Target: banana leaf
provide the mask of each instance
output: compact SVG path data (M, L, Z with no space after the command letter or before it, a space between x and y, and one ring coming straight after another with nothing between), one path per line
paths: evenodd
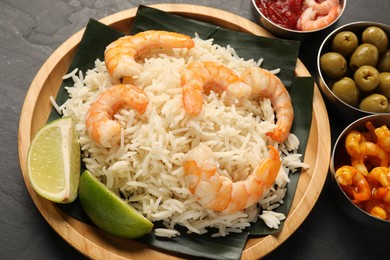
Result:
M300 43L296 41L291 41L261 37L257 37L251 34L233 31L216 25L175 15L152 8L144 6L139 6L137 14L130 32L133 34L143 31L150 30L162 30L179 32L187 35L194 36L195 32L203 39L214 39L214 43L224 46L229 45L233 47L239 56L245 59L249 59L253 58L256 60L261 58L265 59L261 67L271 70L277 68L281 68L281 72L277 75L288 88L290 86L294 75L294 71L299 50Z
M281 72L279 76L290 92L295 112L294 122L292 132L297 135L301 143L299 152L303 154L306 148L311 121L314 80L310 77L294 78L294 72L300 45L299 42L262 37L230 30L211 24L183 17L145 6L140 6L130 32L133 34L145 30L156 29L179 32L192 35L196 32L203 39L213 38L215 43L224 46L229 45L234 48L241 57L248 59L253 58L257 60L263 57L264 61L262 67L269 69L280 68ZM138 239L137 240L163 250L188 256L217 259L239 259L249 236L263 236L276 233L283 227L283 222L278 229L270 229L262 221L258 221L241 233L230 234L226 237L214 238L207 234L203 235L187 234L185 230L178 228L182 236L170 239L157 238L152 233ZM124 35L120 33L91 18L87 25L86 29L68 70L70 72L77 68L84 72L94 67L94 61L98 58L103 60L105 47L111 42ZM93 225L81 208L78 200L70 204L57 204L59 208L65 213L85 223ZM291 181L288 185L288 191L283 204L276 211L281 212L287 215L292 203L299 178L299 172L290 175ZM64 103L69 97L64 87L73 85L72 80L68 79L63 81L56 98L58 104ZM48 121L53 120L60 117L53 108ZM156 223L157 228L161 223Z

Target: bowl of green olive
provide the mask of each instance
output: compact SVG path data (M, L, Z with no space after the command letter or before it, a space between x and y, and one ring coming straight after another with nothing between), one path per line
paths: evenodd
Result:
M367 115L386 113L390 113L390 47L389 43L390 35L390 26L385 24L375 22L363 21L346 24L338 28L328 35L323 42L320 47L317 58L317 68L319 85L321 91L330 104L330 109L345 120L352 121Z

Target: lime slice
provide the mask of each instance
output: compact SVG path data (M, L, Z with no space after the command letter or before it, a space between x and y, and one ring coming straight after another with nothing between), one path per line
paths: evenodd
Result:
M34 190L43 197L54 202L61 203L69 203L75 200L77 196L77 192L80 176L80 149L77 140L77 133L73 121L70 117L64 117L51 122L42 127L35 136L29 148L27 159L27 171L30 182Z
M146 218L112 191L110 190L102 183L90 172L87 170L81 175L79 187L79 200L83 209L92 221L94 223L103 230L113 235L124 238L137 238L152 231L153 223Z

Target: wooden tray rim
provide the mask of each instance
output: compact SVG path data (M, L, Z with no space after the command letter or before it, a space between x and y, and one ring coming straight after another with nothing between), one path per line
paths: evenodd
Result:
M151 257L177 259L181 257L170 252L158 251L136 241L119 239L111 236L91 226L85 224L63 213L52 203L42 198L32 189L28 179L25 165L28 150L32 137L37 130L33 123L36 112L36 102L44 86L48 84L48 76L57 65L63 62L62 55L73 51L80 41L85 29L84 28L65 41L45 62L34 79L29 89L24 102L20 119L18 137L18 144L19 158L23 176L27 189L39 211L53 229L71 245L83 254L93 258L105 259L109 257L118 259L129 258L146 259ZM262 237L250 238L242 254L242 259L257 259L266 255L272 251L285 241L299 227L310 212L317 200L325 182L328 170L330 154L330 129L329 120L325 105L317 86L315 86L314 91L312 127L309 138L308 147L304 161L312 165L309 170L301 173L293 203L282 230L278 234ZM210 7L184 4L159 4L150 6L165 11L214 23L232 29L259 35L273 37L270 33L258 25L244 18L228 12ZM116 29L124 22L131 24L132 20L136 14L137 8L132 8L106 17L98 21ZM299 59L295 71L297 76L310 76L309 72ZM52 87L58 90L60 85Z

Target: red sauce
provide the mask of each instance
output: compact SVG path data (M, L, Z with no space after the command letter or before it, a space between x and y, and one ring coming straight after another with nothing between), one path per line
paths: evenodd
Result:
M262 14L263 14L270 20L276 24L288 29L297 30L297 22L302 13L306 8L303 4L304 0L256 0L256 5L260 10Z

